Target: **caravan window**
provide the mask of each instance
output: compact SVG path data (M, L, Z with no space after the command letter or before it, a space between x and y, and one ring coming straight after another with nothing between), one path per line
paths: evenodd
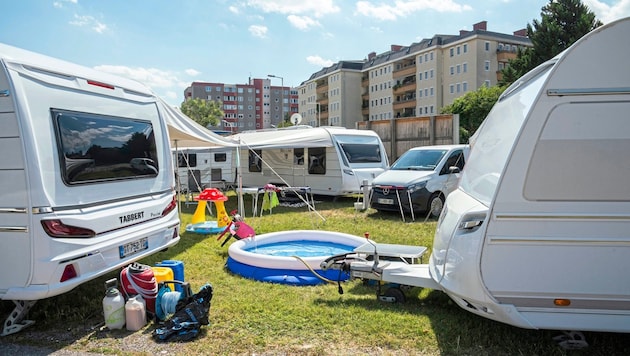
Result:
M334 136L338 144L345 157L349 163L373 163L382 161L381 146L378 138L373 136L363 136L341 135Z
M154 132L151 122L142 120L52 109L51 112L55 128L59 158L63 180L67 184L89 183L131 178L154 177L158 175L159 168Z
M314 148L308 148L309 161L308 174L319 174L323 175L326 174L326 147L316 147Z
M303 166L304 164L304 148L295 148L294 151L294 165L299 165Z
M551 66L539 67L538 72L532 72L516 82L504 92L478 130L478 136L471 143L471 150L470 157L460 179L460 188L464 191L488 206L494 197L496 189L518 134L537 96L549 73Z
M261 172L262 170L262 150L250 150L249 152L248 163L249 171L252 172Z
M196 167L197 165L197 155L193 153L189 154L179 153L178 156L178 167L183 168L192 167Z
M217 162L226 162L227 160L227 154L225 153L215 153L214 156L214 161Z

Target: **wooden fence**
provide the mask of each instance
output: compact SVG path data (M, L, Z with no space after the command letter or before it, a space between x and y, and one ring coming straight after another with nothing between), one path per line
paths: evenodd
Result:
M398 157L411 148L419 146L450 144L459 144L459 114L448 115L443 115L424 117L399 118L390 120L368 121L362 121L357 124L358 129L372 130L376 132L382 140L387 152L390 163L394 162Z

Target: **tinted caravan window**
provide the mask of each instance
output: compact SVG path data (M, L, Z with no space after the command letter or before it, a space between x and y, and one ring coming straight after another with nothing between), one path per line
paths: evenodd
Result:
M196 167L197 165L197 154L193 153L189 154L179 153L178 156L178 168Z
M251 150L249 151L248 162L249 172L261 172L262 170L262 164L261 160L262 156L262 150Z
M154 133L151 122L142 120L52 109L51 111L54 123L61 167L62 177L66 184L73 184L108 181L121 179L151 177L157 176L159 168Z
M379 139L377 137L367 136L338 135L335 137L343 153L349 163L380 163L382 159Z
M308 149L309 162L308 173L311 174L317 174L326 175L326 147L312 147Z

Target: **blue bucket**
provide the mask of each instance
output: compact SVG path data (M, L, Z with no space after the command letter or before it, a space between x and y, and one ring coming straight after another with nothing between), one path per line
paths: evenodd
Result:
M183 282L185 281L184 272L184 264L182 261L172 260L163 260L163 261L156 263L156 267L167 267L173 269L173 275L175 280ZM175 284L175 290L181 293L185 292L184 291L182 285L178 284Z

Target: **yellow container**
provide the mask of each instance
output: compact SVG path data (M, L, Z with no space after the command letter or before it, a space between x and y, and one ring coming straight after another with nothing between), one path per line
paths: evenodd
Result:
M166 281L170 281L174 280L174 274L173 269L172 269L168 267L151 267L152 270L158 286L160 282ZM171 284L167 284L171 291L175 291L175 287L174 284L170 283Z

